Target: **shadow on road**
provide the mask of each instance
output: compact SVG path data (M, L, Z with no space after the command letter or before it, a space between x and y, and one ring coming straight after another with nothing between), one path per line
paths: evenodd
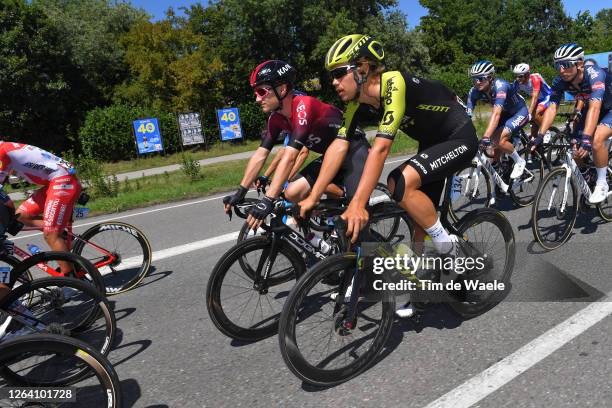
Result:
M139 340L141 341L136 341L120 345L116 347L111 350L110 357L119 354L118 351L122 349L126 349L135 346L139 347L133 352L125 357L124 357L117 361L112 360L111 362L115 367L127 361L146 350L152 344L152 340Z

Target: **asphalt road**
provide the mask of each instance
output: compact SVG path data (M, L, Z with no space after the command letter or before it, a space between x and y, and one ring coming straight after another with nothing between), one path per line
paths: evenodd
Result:
M522 301L504 302L479 318L463 321L441 306L431 308L425 313L424 327L417 328L410 319L397 322L382 358L362 375L337 387L318 389L302 384L286 367L279 353L276 336L253 344L241 344L226 337L216 330L208 316L205 304L205 289L211 270L222 254L233 245L242 220L228 221L221 211L221 195L84 220L79 229L106 219L118 219L139 226L150 239L154 252L154 269L143 285L129 292L112 298L120 330L117 348L109 354L121 380L127 407L258 407L262 406L423 407L457 407L473 405L483 407L612 407L612 323L610 303L592 302L593 296L578 301ZM513 226L517 244L517 265L513 277L517 288L550 286L550 279L573 279L594 293L610 293L612 289L610 266L612 224L602 224L594 212L581 216L570 241L558 250L545 254L533 243L529 224L530 208L516 209L505 199L501 204ZM553 265L562 270L555 275L538 276L542 265ZM40 236L25 233L14 241L19 245L39 240ZM388 172L404 159L395 158L385 167Z

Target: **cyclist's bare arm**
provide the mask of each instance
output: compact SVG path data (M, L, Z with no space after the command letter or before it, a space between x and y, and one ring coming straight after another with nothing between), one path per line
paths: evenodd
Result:
M304 145L300 151L297 158L296 159L293 167L289 175L288 179L291 180L299 171L309 154L310 150L306 147Z
M531 99L529 109L529 113L532 119L534 116L536 111L537 103L538 98L540 93L540 90L535 90L532 92Z
M267 158L270 153L270 151L260 146L255 152L249 161L245 170L243 178L240 185L247 188L253 183L259 174L264 165Z
M290 172L300 151L291 146L287 146L278 166L275 172L271 183L265 195L271 198L278 198L282 190L284 184L287 180Z
M587 111L584 125L583 134L593 137L598 123L598 119L600 114L602 101L596 100L591 100L589 103L588 111Z
M502 111L502 107L500 106L494 106L492 112L488 125L483 135L483 137L491 137L497 128L498 126Z
M268 178L271 177L280 162L281 159L284 151L286 151L285 150L284 146L283 148L279 150L277 154L274 157L272 161L265 171L263 175Z

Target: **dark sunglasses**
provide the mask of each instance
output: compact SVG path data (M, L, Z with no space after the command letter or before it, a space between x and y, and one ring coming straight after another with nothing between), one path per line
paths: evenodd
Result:
M263 98L267 96L272 90L272 88L266 87L260 87L262 88L257 88L254 90L255 94L261 98Z
M576 63L575 61L560 61L562 62L557 62L553 65L555 65L555 69L559 71L562 67L565 70L569 69L577 64Z
M351 70L355 69L357 67L354 65L345 65L347 66L342 66L334 69L330 71L330 75L332 79L339 79L343 77Z
M473 77L472 79L474 83L479 82L483 82L489 79L489 76L476 76L478 77Z
M516 74L515 79L517 79L521 80L526 78L529 76L526 74L519 74L521 75L517 75Z

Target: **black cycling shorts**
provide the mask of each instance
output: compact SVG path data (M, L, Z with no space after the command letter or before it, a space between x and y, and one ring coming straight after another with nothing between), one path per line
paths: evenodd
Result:
M338 172L332 181L332 183L344 188L348 198L353 197L357 189L367 158L370 146L365 138L350 141L349 149L345 158ZM312 189L319 174L322 164L324 156L321 156L309 164L296 175L296 180L304 176Z
M469 121L459 128L446 139L442 141L437 141L432 144L420 143L417 154L399 166L402 170L407 165L413 167L419 174L421 178L421 186L419 190L425 193L432 201L437 208L444 185L445 179L470 164L477 152L478 146L478 140L473 123Z

